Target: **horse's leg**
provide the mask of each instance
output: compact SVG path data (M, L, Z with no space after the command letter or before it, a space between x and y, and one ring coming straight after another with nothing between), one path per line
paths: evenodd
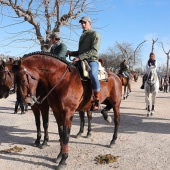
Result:
M149 116L150 110L150 105L148 105L147 110L147 116Z
M151 114L152 116L155 112L155 109L154 111L155 107L154 108L155 104L156 94L156 92L152 94L152 105Z
M108 114L108 112L112 107L111 103L108 101L106 107L105 108L101 110L101 114L102 114L104 119L109 123L113 122L112 121L112 119Z
M85 119L84 121L85 113L84 111L79 111L80 123L80 128L79 132L78 132L76 137L79 138L84 131L84 127Z
M37 130L37 138L34 143L33 146L35 146L39 147L40 145L41 134L41 130L40 123L41 125L40 118L40 111L36 106L32 106L34 107L31 107L33 111L35 119L36 126Z
M123 99L125 100L127 96L126 93L126 85L124 86L124 90Z
M60 162L59 163L58 168L57 166L56 170L61 170L65 169L65 168L67 164L66 165L66 160L68 157L68 145L70 133L72 122L72 117L73 119L74 110L72 113L69 111L68 111L64 114L62 115L66 115L64 119L63 118L64 122L62 123L64 123L62 136L61 136L60 140L62 151L62 157Z
M41 111L43 122L44 134L44 138L41 148L45 148L43 147L47 146L47 142L49 141L48 131L49 119L49 106L45 106L47 107L43 107L43 109L41 109Z
M113 106L114 116L114 121L115 127L113 137L110 143L110 147L112 147L114 145L117 138L118 130L120 119L120 104L115 105Z
M91 111L87 111L88 123L88 128L87 137L88 139L91 135L91 124L92 116L92 112Z
M61 161L62 157L62 142L60 142L64 139L62 139L63 133L63 125L62 127L61 122L56 119L58 125L58 129L60 140L59 138L60 146L60 152L57 157L55 161L57 164Z

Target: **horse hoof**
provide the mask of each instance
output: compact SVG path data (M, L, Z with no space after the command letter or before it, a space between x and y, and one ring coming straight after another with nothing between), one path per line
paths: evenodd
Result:
M43 149L49 146L48 144L41 144L40 147L40 149Z
M59 164L55 170L64 170L67 166L66 162L65 164Z
M109 146L110 148L114 148L113 147L115 144L115 140L111 142Z
M35 147L40 147L40 143L36 143L36 142L31 145Z
M113 122L112 121L112 120L111 116L107 116L106 122L107 121L109 123Z
M77 139L81 137L81 134L77 134L76 137Z
M122 98L125 100L125 97Z
M91 133L88 133L87 136L88 139L92 136Z
M146 115L149 116L149 113Z

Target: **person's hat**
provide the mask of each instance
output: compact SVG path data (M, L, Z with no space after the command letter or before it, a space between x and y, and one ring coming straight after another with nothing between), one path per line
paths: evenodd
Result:
M126 57L125 59L124 57L123 61L127 61Z
M49 38L55 38L59 40L60 38L59 32L55 32L51 34Z
M79 22L80 24L82 21L86 22L90 22L91 24L91 19L87 16L85 16L81 18Z

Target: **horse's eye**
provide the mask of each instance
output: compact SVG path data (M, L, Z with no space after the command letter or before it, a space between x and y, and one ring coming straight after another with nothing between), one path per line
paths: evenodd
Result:
M21 83L25 83L25 79L23 79L22 78Z

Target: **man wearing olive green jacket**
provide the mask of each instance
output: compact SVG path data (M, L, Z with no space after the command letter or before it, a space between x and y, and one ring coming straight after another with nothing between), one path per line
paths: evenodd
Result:
M74 60L73 61L75 62L79 60L86 60L91 68L91 70L89 71L89 75L92 83L93 92L94 90L95 104L93 110L97 110L99 109L100 91L100 83L98 79L98 66L99 68L98 61L99 58L98 53L100 45L100 37L99 33L98 33L91 28L91 20L89 17L85 16L86 17L82 17L80 21L83 31L79 41L79 46L78 51L67 51L67 55L74 56L75 56Z

